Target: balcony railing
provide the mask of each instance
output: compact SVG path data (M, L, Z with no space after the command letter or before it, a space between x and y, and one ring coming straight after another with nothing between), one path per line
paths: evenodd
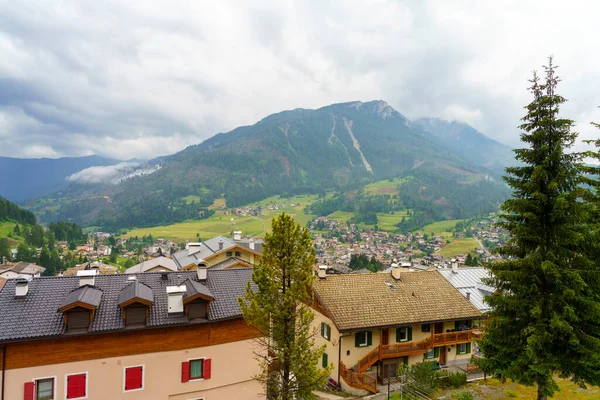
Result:
M369 391L372 393L377 393L377 382L376 378L375 378L363 373L358 373L347 368L344 363L340 360L340 374L341 376L347 384L355 388L364 389Z

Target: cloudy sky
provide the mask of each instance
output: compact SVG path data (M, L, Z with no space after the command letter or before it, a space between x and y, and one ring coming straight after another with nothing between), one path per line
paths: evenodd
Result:
M269 114L285 109L318 107L337 102L383 99L409 118L431 116L466 121L493 138L511 146L517 144L519 119L529 98L526 88L532 69L539 69L553 53L563 81L559 91L570 100L562 115L575 119L584 138L596 134L588 122L600 119L600 43L597 17L600 13L600 2L586 1L386 1L170 1L60 1L0 0L0 156L23 157L81 156L93 153L120 159L147 158L173 153L218 133L251 124Z

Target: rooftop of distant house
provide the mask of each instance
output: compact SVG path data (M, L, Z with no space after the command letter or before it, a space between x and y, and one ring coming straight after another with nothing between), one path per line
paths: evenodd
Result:
M179 269L183 268L192 264L196 264L202 260L205 260L217 254L229 251L233 249L237 246L243 247L247 250L255 253L259 255L262 253L262 239L230 238L222 236L217 236L202 242L194 243L188 243L185 249L173 254L172 256Z

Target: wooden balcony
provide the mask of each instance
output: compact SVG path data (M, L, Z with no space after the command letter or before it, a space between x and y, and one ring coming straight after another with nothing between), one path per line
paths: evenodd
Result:
M364 389L369 391L372 393L377 393L377 382L376 378L375 378L363 373L358 373L347 368L344 363L340 360L340 375L348 385L355 388Z
M424 354L434 347L453 345L470 342L481 337L481 331L465 330L466 331L449 332L445 333L433 334L424 340L417 342L405 342L381 345L372 350L366 355L358 361L357 366L358 372L362 373L377 362L385 359L396 358L413 355Z

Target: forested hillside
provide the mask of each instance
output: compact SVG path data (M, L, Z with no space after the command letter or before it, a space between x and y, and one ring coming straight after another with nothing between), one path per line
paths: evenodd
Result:
M479 212L478 200L494 204L506 195L499 177L486 167L467 160L464 155L444 145L436 136L412 123L382 100L365 103L357 102L337 104L314 110L297 109L268 116L255 124L217 135L199 145L192 146L174 155L153 161L162 167L152 174L132 178L93 194L73 187L59 193L50 201L39 201L32 207L44 221L71 220L84 225L97 225L109 230L130 226L146 226L167 224L192 218L204 218L212 213L207 207L217 198L224 196L229 207L239 206L277 194L287 196L304 193L320 193L358 189L373 181L390 178L414 177L412 198L434 203L442 215L454 216ZM470 197L476 192L475 200L459 195L462 191Z
M36 224L36 219L35 215L31 212L22 208L2 197L0 197L0 221L5 220L12 220L16 222L27 224Z

